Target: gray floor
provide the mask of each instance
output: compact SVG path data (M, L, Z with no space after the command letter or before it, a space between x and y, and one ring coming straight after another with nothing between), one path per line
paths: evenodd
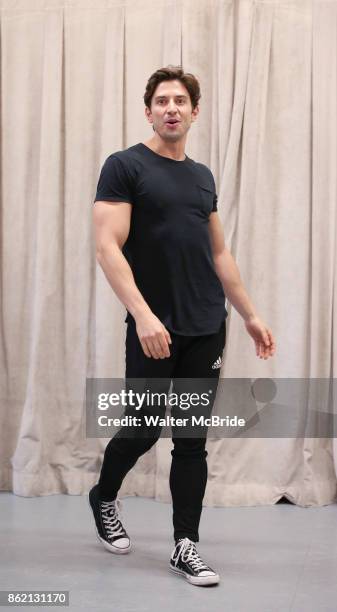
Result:
M304 509L288 504L265 507L235 508L203 508L198 549L206 561L221 574L221 583L217 586L205 588L195 587L168 571L168 563L173 543L171 531L171 505L144 498L123 498L124 523L133 541L134 550L129 555L117 556L105 551L96 539L86 497L66 496L52 496L36 498L24 498L0 492L0 507L1 565L0 590L70 590L70 610L100 612L187 611L235 612L337 612L337 505ZM41 606L29 606L30 610L41 610ZM24 609L8 607L0 609Z

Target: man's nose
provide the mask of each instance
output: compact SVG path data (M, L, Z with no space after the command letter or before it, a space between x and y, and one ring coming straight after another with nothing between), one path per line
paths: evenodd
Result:
M169 100L167 110L170 112L175 112L177 108L177 107L176 103L172 100Z

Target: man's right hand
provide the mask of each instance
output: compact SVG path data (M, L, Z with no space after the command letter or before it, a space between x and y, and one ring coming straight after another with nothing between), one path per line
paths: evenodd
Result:
M150 311L148 312L139 314L135 317L137 334L144 352L147 357L157 359L163 359L171 356L170 355L169 344L172 344L172 340L168 331L158 318Z

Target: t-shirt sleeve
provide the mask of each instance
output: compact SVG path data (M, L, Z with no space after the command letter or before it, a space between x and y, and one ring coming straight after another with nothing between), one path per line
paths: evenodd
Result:
M133 196L132 180L125 166L118 157L112 154L105 161L101 170L97 186L94 202L102 200L104 201L127 202L132 204L134 199Z
M212 212L216 212L218 210L217 207L217 202L218 200L216 192L215 191L213 198L213 203Z
M213 199L213 205L212 212L217 212L218 208L217 207L218 197L217 197L215 181L213 175L213 174L209 169L209 173L213 191L214 192Z

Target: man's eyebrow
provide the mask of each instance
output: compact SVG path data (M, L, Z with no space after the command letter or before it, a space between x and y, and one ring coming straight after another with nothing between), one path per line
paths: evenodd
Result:
M163 98L167 98L169 96L163 95L158 95L160 96L155 96L155 99L158 100ZM183 98L187 99L187 96L183 94L178 94L175 96L173 97Z

